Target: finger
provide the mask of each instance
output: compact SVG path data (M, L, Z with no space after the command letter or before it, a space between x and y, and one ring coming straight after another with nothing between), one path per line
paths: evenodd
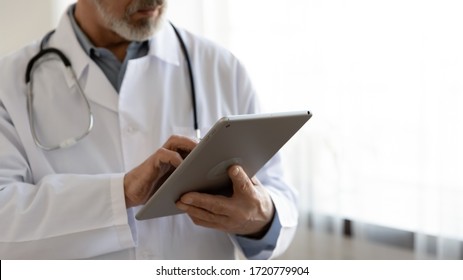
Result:
M192 150L196 147L198 143L194 140L190 138L182 136L177 135L173 135L169 137L169 139L164 143L163 147L167 149L176 151L181 150L188 151L188 152Z
M238 165L234 165L228 169L228 173L231 180L233 184L234 193L247 193L252 190L253 185L247 174L244 171L242 167Z
M261 185L262 185L262 184L259 179L255 176L251 178L251 181L254 186Z
M180 210L185 211L196 224L204 226L217 228L222 226L226 224L229 219L227 216L212 213L204 209L195 207L195 206L185 204L179 201L175 204Z
M227 232L227 229L221 224L220 224L213 222L207 221L194 217L193 218L190 214L190 218L193 222L195 224L199 226L200 226L213 229L222 231Z
M155 154L153 154L153 158L155 161L155 166L159 167L163 164L169 164L175 167L177 167L183 162L183 158L182 157L178 152L174 151L164 148L159 148L161 149L157 150Z
M219 215L228 216L234 211L233 205L230 201L230 199L222 196L199 193L191 192L193 193L188 193L184 195L180 198L180 202L186 205L200 209L204 210L215 215Z

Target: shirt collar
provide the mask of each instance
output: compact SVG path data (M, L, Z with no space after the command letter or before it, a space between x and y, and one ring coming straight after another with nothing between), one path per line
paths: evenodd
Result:
M68 16L71 24L72 29L73 29L78 41L87 55L91 56L92 49L95 49L94 45L91 42L86 35L81 29L77 23L75 17L74 18L75 3L68 8L67 13Z
M75 18L74 13L76 4L72 4L67 10L67 14L69 18L72 29L73 29L79 43L87 55L91 58L94 54L97 57L104 53L105 48L99 48L95 47L86 34L82 30L78 24ZM129 49L132 49L135 53L137 49L142 48L148 41L142 42L138 42L134 41L129 45Z
M76 35L72 34L73 28L72 29L71 17L66 13L61 19L55 33L50 40L49 45L62 50L71 60L74 68L78 77L82 74L83 70L88 66L89 60L89 56L80 45ZM157 58L167 63L179 66L182 53L178 40L172 27L167 20L163 19L160 28L149 41L149 49L148 56ZM188 40L184 42L188 44ZM182 37L186 40L185 36ZM80 53L78 50L80 48Z

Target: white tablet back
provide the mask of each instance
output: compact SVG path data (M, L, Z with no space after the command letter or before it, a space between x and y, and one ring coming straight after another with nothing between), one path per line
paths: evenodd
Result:
M310 119L311 113L307 111L293 112L269 114L239 115L222 118L214 125L197 146L185 159L183 163L177 168L136 215L137 220L141 220L183 213L174 205L182 195L191 191L225 195L232 195L232 185L227 173L228 167L235 164L241 165L250 178L255 175L300 128Z

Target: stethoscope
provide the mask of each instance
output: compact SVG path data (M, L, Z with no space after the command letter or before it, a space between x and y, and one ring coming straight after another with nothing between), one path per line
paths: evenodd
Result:
M54 48L46 48L45 46L55 31L54 29L45 35L40 44L40 51L29 61L26 69L25 78L26 85L28 86L27 99L27 107L31 133L36 146L46 151L51 151L71 147L84 138L92 131L94 123L94 118L89 101L82 88L73 69L70 61L65 54L58 49ZM54 146L43 144L39 139L36 132L35 121L33 110L33 85L32 72L36 69L38 61L45 56L50 54L54 54L60 59L71 76L75 81L79 93L85 102L85 104L89 117L87 129L84 133L76 137L72 137L65 140ZM170 23L175 33L180 45L183 54L186 60L188 69L191 92L193 111L193 124L197 139L200 139L201 135L198 123L196 96L193 71L189 54L186 47L185 43L176 27L171 23Z

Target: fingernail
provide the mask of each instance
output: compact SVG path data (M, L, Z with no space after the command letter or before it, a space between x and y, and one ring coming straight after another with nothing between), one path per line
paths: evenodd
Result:
M183 198L180 200L184 203L189 205L192 204L193 200L191 198L187 197L188 198Z
M240 170L239 171L239 167L235 167L232 173L233 176L237 176L238 175Z
M179 210L187 211L188 207L188 206L182 203L178 203L177 206L177 208L181 209Z

